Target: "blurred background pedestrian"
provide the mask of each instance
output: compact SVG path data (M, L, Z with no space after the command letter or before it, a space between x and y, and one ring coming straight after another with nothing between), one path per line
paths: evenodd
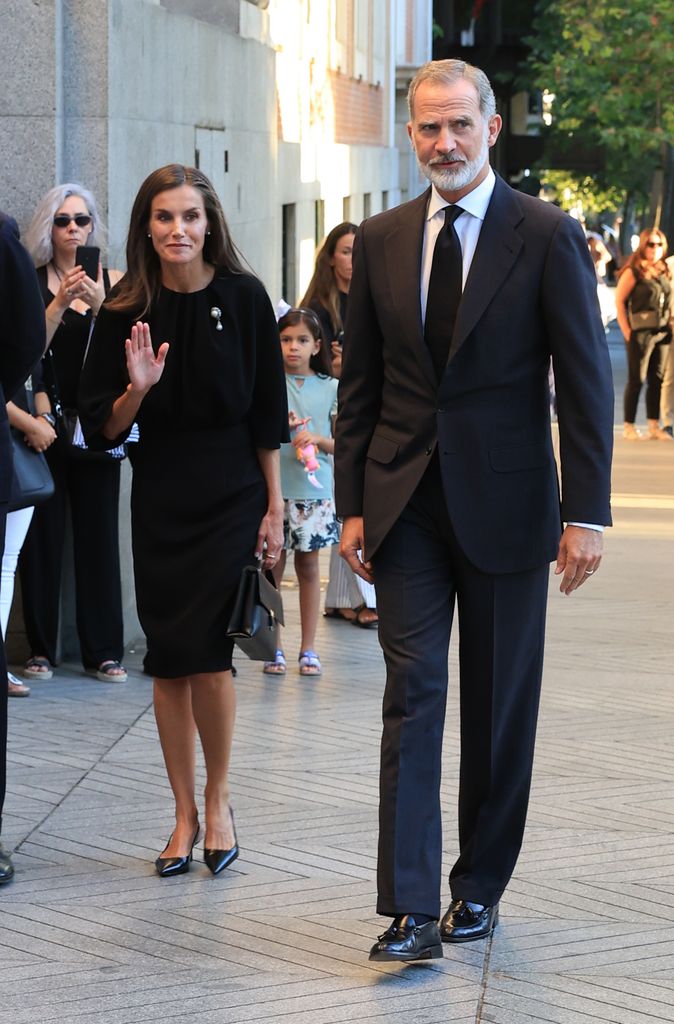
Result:
M648 425L647 439L672 441L671 435L660 427L660 410L661 388L669 356L672 333L670 324L672 295L671 273L666 261L667 239L659 229L652 228L641 232L638 245L621 270L616 290L616 310L618 322L626 343L628 376L624 394L624 437L629 440L638 440L643 436L635 424L639 397L644 383L646 383L646 413Z
M318 315L324 336L330 342L333 372L333 376L340 377L345 322L352 271L352 256L357 226L350 222L342 222L330 231L317 254L314 273L300 306L310 308ZM337 548L333 547L330 558L328 583L325 602L325 617L340 619L365 628L378 628L375 587L355 575L339 555Z

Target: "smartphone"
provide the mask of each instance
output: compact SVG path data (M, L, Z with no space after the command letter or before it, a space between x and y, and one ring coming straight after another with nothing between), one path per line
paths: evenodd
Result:
M80 265L87 275L92 281L96 282L98 278L98 271L100 256L100 248L93 246L78 246L76 251L75 260L75 265Z

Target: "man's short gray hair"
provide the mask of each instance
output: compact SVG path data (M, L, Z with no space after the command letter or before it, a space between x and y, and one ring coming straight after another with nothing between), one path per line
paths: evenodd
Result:
M419 86L424 82L451 85L464 78L474 86L478 94L480 110L483 117L488 121L496 112L496 103L494 93L488 78L482 70L464 61L453 59L446 59L428 62L420 67L410 84L407 97L410 116L413 120L414 97Z

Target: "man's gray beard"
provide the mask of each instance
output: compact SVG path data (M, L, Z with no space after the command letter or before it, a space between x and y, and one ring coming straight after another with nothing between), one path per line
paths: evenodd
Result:
M423 175L438 189L442 191L457 191L469 184L476 178L488 158L489 147L485 133L480 151L472 161L457 161L454 165L456 169L451 171L443 168L436 164L417 162Z

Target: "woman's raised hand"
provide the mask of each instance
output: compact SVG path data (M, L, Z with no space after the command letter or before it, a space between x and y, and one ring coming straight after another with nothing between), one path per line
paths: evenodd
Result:
M162 343L156 355L153 350L149 324L145 323L136 323L131 330L131 337L127 339L125 343L127 367L131 386L134 391L144 395L158 382L162 375L169 346L167 342Z

